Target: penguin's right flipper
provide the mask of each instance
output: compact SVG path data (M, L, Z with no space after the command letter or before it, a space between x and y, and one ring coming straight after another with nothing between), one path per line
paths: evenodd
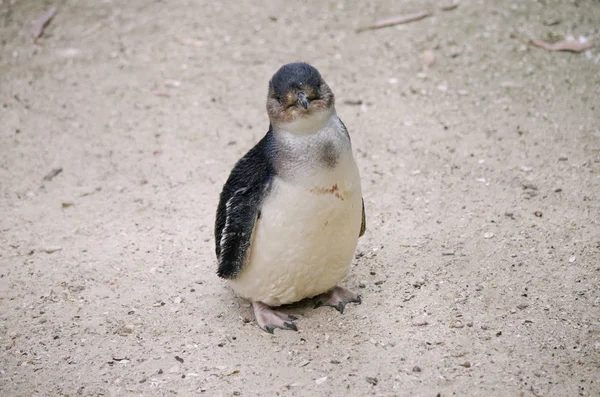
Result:
M274 174L274 169L268 156L269 139L271 138L271 131L236 164L223 188L216 216L215 227L215 237L216 253L218 261L218 276L227 279L233 279L238 275L246 261L252 240L252 235L257 221L260 217L260 210L263 201L269 191Z

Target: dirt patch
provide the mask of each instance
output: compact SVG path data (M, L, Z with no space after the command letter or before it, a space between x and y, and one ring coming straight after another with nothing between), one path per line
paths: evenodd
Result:
M4 0L0 4L0 359L0 389L5 396L248 395L412 395L596 396L600 394L600 122L600 8L595 1L491 2L464 0L456 8L445 2L248 2L234 6L219 2L58 1L55 16L34 43L31 25L55 3ZM249 304L235 297L215 273L213 226L219 191L235 161L265 134L268 124L265 107L268 80L283 63L302 59L316 65L337 96L337 111L349 130L362 177L368 229L360 241L353 267L344 285L361 293L363 304L349 306L343 314L304 302L286 309L297 317L298 332L262 333L255 324ZM582 53L552 52L529 45L532 39L554 42L571 36L597 43ZM381 19L425 10L433 14L421 21L356 34L356 30ZM425 50L432 62L423 67Z

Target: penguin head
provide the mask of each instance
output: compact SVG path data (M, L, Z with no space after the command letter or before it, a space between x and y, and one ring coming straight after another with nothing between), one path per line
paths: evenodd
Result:
M334 94L322 78L317 69L305 62L287 64L281 67L270 80L267 101L267 109L271 124L275 130L282 129L294 133L305 134L318 131L334 111Z

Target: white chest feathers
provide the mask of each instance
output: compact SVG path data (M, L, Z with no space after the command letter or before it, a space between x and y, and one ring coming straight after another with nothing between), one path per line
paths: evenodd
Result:
M308 297L312 297L331 289L345 277L354 255L360 230L362 213L362 194L358 169L348 144L348 149L338 153L334 167L318 166L316 173L305 170L291 180L275 177L269 194L262 205L260 217L256 222L247 262L236 279L229 281L236 294L253 301L260 301L268 305L273 306L295 302Z

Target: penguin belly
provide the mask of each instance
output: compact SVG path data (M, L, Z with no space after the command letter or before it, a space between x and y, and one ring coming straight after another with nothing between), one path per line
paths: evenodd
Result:
M240 297L274 306L291 303L323 293L334 287L347 275L357 245L362 217L362 197L359 174L353 161L352 173L341 178L322 178L312 183L296 184L275 177L270 193L262 205L260 216L256 222L248 258L238 276L229 283Z

